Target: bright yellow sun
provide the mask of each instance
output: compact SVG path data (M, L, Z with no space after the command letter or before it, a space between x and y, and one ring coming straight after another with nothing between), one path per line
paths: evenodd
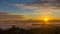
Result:
M48 18L44 18L44 21L48 21Z

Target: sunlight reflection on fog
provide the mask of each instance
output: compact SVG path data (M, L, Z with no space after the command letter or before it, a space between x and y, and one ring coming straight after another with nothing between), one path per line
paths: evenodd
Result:
M14 25L16 25L16 27L25 28L36 28L43 27L47 26L45 27L55 26L58 25L56 26L60 26L60 22L48 22L50 21L42 22L15 22L11 21L13 22L9 21L11 22L7 21L9 22L5 21L3 23L2 20L0 23L0 27L4 28L2 29L10 28Z

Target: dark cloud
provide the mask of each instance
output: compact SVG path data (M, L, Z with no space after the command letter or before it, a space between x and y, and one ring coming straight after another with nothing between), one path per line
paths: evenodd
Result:
M48 6L46 5L55 6L60 7L60 0L37 0L31 4L43 5L45 5Z
M8 15L8 13L2 12L0 12L0 15Z
M14 15L2 12L0 12L0 20L21 20L25 19L24 15Z
M32 5L36 5L34 4L41 6L53 6L60 7L60 0L3 0L7 3L16 4L21 4Z

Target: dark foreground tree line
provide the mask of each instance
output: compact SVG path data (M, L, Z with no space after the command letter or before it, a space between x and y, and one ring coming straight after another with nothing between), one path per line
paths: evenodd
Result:
M6 30L2 30L0 27L0 34L60 34L60 26L57 26L49 28L38 28L26 29L21 28L13 26L12 28Z

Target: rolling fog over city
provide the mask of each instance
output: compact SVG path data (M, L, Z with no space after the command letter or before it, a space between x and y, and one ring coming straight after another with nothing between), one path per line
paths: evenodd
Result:
M12 27L14 25L17 27L26 29L27 28L28 29L33 28L37 28L42 27L46 25L49 27L49 26L53 27L51 26L60 26L60 20L51 20L47 21L43 20L35 20L29 19L31 20L12 20L0 21L0 27L3 29L8 29Z

